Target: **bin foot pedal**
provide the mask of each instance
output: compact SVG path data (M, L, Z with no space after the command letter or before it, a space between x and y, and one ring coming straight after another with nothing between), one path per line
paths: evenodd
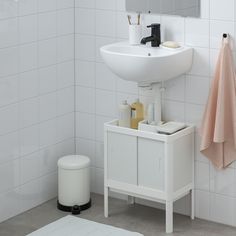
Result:
M87 203L83 205L66 206L59 203L59 201L57 201L57 208L62 211L69 212L70 212L74 215L77 215L81 213L81 211L85 210L90 208L92 204L91 203L91 198L90 201Z

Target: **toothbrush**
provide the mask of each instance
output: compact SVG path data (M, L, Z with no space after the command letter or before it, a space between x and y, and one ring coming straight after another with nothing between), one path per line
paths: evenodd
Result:
M131 16L129 15L127 15L128 21L130 26L131 24L132 26L131 20Z
M141 16L139 12L138 17L138 25L140 25L140 18Z

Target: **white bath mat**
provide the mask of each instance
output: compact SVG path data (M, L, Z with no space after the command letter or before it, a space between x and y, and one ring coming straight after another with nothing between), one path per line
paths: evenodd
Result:
M124 230L119 228L114 227L102 224L87 220L72 216L67 216L65 217L60 219L28 235L29 236L142 236L141 234Z

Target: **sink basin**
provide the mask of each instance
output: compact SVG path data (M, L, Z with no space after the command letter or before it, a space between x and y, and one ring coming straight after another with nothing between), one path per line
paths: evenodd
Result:
M176 49L170 49L162 47L158 48L153 48L149 46L143 45L132 46L127 42L121 42L104 46L100 48L101 55L106 64L110 69L114 73L120 77L125 80L138 82L139 83L156 83L174 78L183 74L190 70L192 64L193 48L183 47Z

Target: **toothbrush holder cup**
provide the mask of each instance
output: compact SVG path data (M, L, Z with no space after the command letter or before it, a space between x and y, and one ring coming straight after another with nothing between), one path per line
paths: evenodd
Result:
M136 45L140 44L142 37L142 29L141 25L135 24L133 25L129 25L129 41L130 45Z

